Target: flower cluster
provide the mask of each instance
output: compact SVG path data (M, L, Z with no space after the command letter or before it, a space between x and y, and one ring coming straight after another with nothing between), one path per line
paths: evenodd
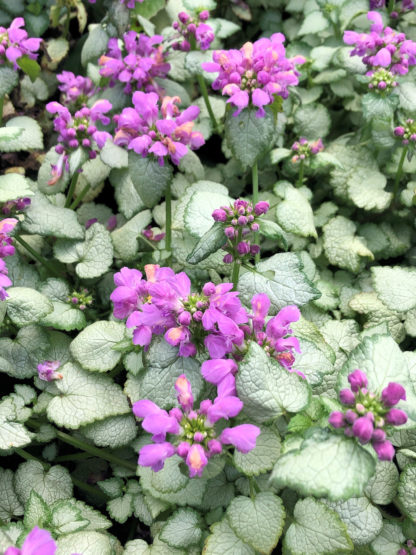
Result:
M368 85L369 89L375 92L382 93L390 93L394 88L398 86L398 82L396 81L394 76L392 72L380 67L374 71L370 71L366 74L370 77L370 81Z
M165 96L162 101L159 114L159 97L155 92L147 93L139 91L134 93L132 98L134 106L123 109L120 115L115 117L118 126L114 138L114 143L121 146L126 146L144 157L150 154L157 158L160 165L164 165L165 158L169 157L174 164L178 165L181 158L187 154L189 148L196 149L204 144L204 139L201 133L192 131L194 121L199 114L200 110L197 106L191 106L181 112L176 104L180 102L180 98Z
M46 530L40 529L36 525L26 537L24 541L21 549L13 546L7 548L3 555L55 555L57 548L57 546L50 533Z
M52 177L48 184L53 186L60 178L64 169L69 172L69 164L68 159L69 153L80 147L87 149L90 159L96 158L97 152L97 146L100 150L104 145L107 139L112 137L110 134L104 131L98 131L96 125L97 120L106 125L110 124L111 119L104 115L113 108L111 104L108 100L99 100L90 108L85 106L72 115L68 108L56 102L51 102L46 105L47 112L58 115L54 121L54 128L58 133L58 143L54 150L60 155L57 165L52 165Z
M415 541L413 540L407 540L406 542L406 546L401 548L397 551L397 555L416 555L416 550Z
M380 460L392 460L395 452L392 443L386 439L386 425L398 426L407 422L407 415L401 410L393 407L401 400L406 400L405 389L399 384L391 382L383 390L380 397L367 389L368 381L366 374L360 370L356 370L348 375L350 389L342 389L339 395L341 403L349 407L345 412L336 411L331 413L329 417L329 423L335 428L344 428L345 435L357 437L362 444L366 444L370 441Z
M394 134L398 137L400 137L403 145L406 146L410 144L416 144L416 122L412 119L407 119L404 125L398 126L394 128Z
M0 223L0 300L2 301L6 299L8 295L4 288L11 286L12 282L8 276L8 270L4 258L13 255L15 251L15 248L12 243L12 239L9 235L13 230L18 222L18 220L14 218L4 218Z
M172 47L176 50L187 51L191 50L192 43L195 43L198 48L203 51L208 49L215 37L212 27L205 23L210 14L207 10L204 10L199 13L197 18L193 18L185 12L179 12L178 17L179 21L175 21L172 26L178 32L181 39L173 43Z
M298 85L299 72L295 69L296 64L301 64L306 61L301 55L291 59L286 58L284 45L285 37L280 33L275 33L269 38L262 38L253 43L247 42L238 50L220 50L213 53L213 62L202 63L203 69L209 72L220 72L212 84L213 90L221 90L223 95L231 96L228 101L238 109L234 114L236 116L251 103L258 108L256 117L265 117L264 106L274 103L275 94L287 99L289 92L288 86Z
M79 292L74 291L67 297L66 302L72 305L76 305L79 310L83 311L93 303L93 297L89 293L88 289L84 288Z
M38 376L41 380L46 381L52 381L62 379L63 375L57 371L61 365L60 361L55 361L45 360L44 362L40 363L37 367L38 372Z
M390 18L394 19L398 18L400 13L404 13L412 10L415 8L415 4L413 0L402 0L400 10L398 10L396 4L394 10L390 14ZM386 6L386 0L370 0L370 9L372 10L382 8Z
M1 210L3 214L8 215L19 213L25 210L31 203L31 199L28 197L23 197L14 200L10 200L4 203Z
M23 17L18 17L12 21L9 28L6 28L0 25L0 66L9 62L13 63L13 67L16 71L18 69L17 60L26 54L31 59L36 60L38 51L42 40L41 38L28 38L28 33L22 28L25 24Z
M84 105L89 97L96 93L96 88L90 78L75 74L69 71L64 71L56 76L60 84L58 88L63 93L62 100L64 104L76 103L77 101L80 105Z
M210 282L205 284L201 293L191 293L191 284L187 275L183 272L175 274L172 269L165 267L161 268L157 265L146 265L145 270L147 280L143 280L141 271L124 268L113 277L117 287L110 297L114 304L114 317L119 318L127 318L126 326L135 328L133 334L133 344L147 347L151 342L153 335L164 335L165 341L174 346L179 346L179 355L185 357L194 356L199 348L205 345L211 358L221 358L232 351L235 345L241 345L244 339L244 333L239 326L248 321L248 316L239 299L237 292L232 292L232 283L223 283L216 286Z
M296 153L291 159L293 163L303 160L308 159L312 155L314 155L324 150L324 146L321 138L314 141L308 141L306 138L302 137L299 140L294 142L290 149Z
M259 229L258 217L266 213L269 209L269 203L265 201L260 201L253 207L252 203L244 200L239 199L234 202L232 206L223 206L212 213L213 220L224 224L224 232L227 238L227 243L223 248L227 253L223 259L224 263L231 263L235 260L242 260L250 257L258 253L260 249L259 245L251 243L248 239L249 235L258 231Z
M111 38L108 43L108 52L100 57L99 62L101 75L110 79L109 85L114 86L117 82L125 83L124 92L129 93L135 90L142 89L146 92L158 92L160 88L154 79L158 77L165 78L171 66L166 61L162 46L163 36L157 35L150 37L144 34L138 34L134 31L130 31L124 34L121 49L118 38Z
M166 459L176 454L183 458L189 469L189 477L201 476L209 458L221 452L224 445L232 445L240 452L247 453L255 447L257 437L260 433L260 428L251 424L244 424L233 427L226 428L219 432L215 426L218 421L231 418L239 414L243 406L242 401L233 394L218 391L218 395L213 402L208 399L201 402L198 410L193 409L194 402L191 385L183 373L176 381L175 386L180 407L175 407L168 412L159 408L156 404L148 400L141 400L133 404L133 411L137 418L143 418L142 425L145 430L152 434L153 444L146 445L140 449L138 463L142 466L149 466L156 472L162 469ZM173 436L170 441L166 441L167 433Z
M138 3L142 3L145 0L120 0L121 5L122 4L126 4L127 8L132 9L135 7L135 3L140 2ZM90 3L95 4L96 2L96 0L89 0Z
M366 34L348 30L344 32L344 42L349 45L356 45L350 54L352 56L357 55L361 57L363 62L371 69L381 67L388 69L393 74L403 75L408 73L409 66L416 65L416 42L406 39L405 33L399 33L389 27L383 28L383 22L381 16L378 12L370 11L367 16L373 23L370 28L370 33Z

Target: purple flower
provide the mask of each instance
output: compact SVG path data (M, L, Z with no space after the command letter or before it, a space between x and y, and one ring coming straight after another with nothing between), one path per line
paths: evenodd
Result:
M373 442L372 445L377 454L379 460L384 461L390 461L393 459L395 452L394 448L390 441L386 441L380 442Z
M213 62L203 63L202 68L209 72L219 72L218 76L212 84L213 90L221 90L223 95L230 96L228 102L237 107L236 116L251 103L258 108L256 113L257 117L265 117L264 106L274 102L275 94L287 98L289 94L289 86L298 85L298 73L295 68L296 64L302 64L306 59L300 56L290 59L286 58L284 44L285 36L280 33L275 33L269 38L262 38L253 43L247 42L238 50L222 50L213 52Z
M389 424L396 425L401 425L406 423L407 421L407 416L405 412L399 409L391 408L387 414L386 415L386 420Z
M373 22L370 28L370 33L366 34L348 30L344 32L344 42L349 45L354 45L355 47L350 54L352 56L357 55L361 57L364 64L371 68L383 67L389 70L393 74L403 75L408 73L408 67L416 64L416 43L406 38L405 34L396 31L389 27L383 28L383 22L380 14L374 11L370 11L367 16L369 20Z
M406 400L406 393L404 388L399 384L394 382L390 382L387 387L383 389L381 397L382 401L386 407L391 407L397 404L401 400Z
M231 359L211 359L203 362L201 368L201 372L205 380L218 386L226 377L230 375L234 375L237 371L238 367L235 361Z
M260 429L256 426L251 424L244 424L231 428L224 429L219 438L223 444L231 444L235 446L237 450L243 453L247 453L255 448L257 438L260 433Z
M152 438L155 444L143 446L139 454L139 464L143 466L151 466L155 472L163 468L165 459L176 453L184 459L189 468L189 477L201 476L209 458L221 452L223 444L234 444L241 452L247 452L255 447L256 438L261 431L254 425L241 425L234 428L226 428L218 438L215 426L216 422L223 418L227 420L239 414L243 406L241 400L234 396L218 395L213 402L208 399L202 401L198 410L193 408L193 398L191 386L184 374L176 379L175 388L178 393L178 400L180 408L176 407L168 413L149 400L142 400L133 404L133 412L139 418L143 418L142 426L147 431L154 434ZM171 440L174 444L165 441L167 433L173 436Z
M102 99L95 102L91 108L83 107L72 115L68 108L54 101L47 104L46 108L49 113L57 115L54 121L54 128L58 135L58 144L55 148L56 152L60 155L57 165L52 165L52 177L48 183L50 185L54 185L60 178L64 170L69 171L68 155L80 146L86 148L90 158L95 158L98 152L104 145L107 139L111 138L110 134L104 131L98 131L95 124L98 121L105 125L110 124L110 118L104 114L112 109L111 103L107 100Z
M198 148L205 143L201 133L192 131L194 121L199 114L199 107L191 106L181 113L176 104L180 102L180 98L164 96L159 112L159 97L155 92L146 93L139 91L133 94L133 100L134 108L125 108L117 119L118 125L114 139L114 143L121 146L127 146L128 150L133 150L144 157L152 155L158 160L160 165L164 165L165 158L168 157L177 166L181 158L187 154L189 148L193 150Z
M179 12L178 17L179 21L175 21L171 26L178 32L175 36L175 41L172 45L173 49L188 52L191 48L191 44L203 51L208 49L215 37L212 27L205 23L204 23L209 17L209 12L205 9L196 17L192 17L185 12Z
M38 372L38 376L41 380L48 381L52 381L62 379L63 375L57 371L61 365L60 361L52 361L46 360L37 366Z
M135 90L142 89L146 92L159 92L160 88L154 78L165 78L171 66L166 63L162 45L163 36L157 35L150 37L144 34L137 34L135 30L124 33L122 51L117 38L111 38L108 43L108 52L99 58L100 74L110 79L109 84L112 88L117 82L125 83L124 93L130 93Z
M16 71L18 68L17 60L26 54L31 60L36 60L38 55L37 52L43 39L37 38L28 38L27 32L22 28L25 24L23 17L18 17L12 21L9 28L7 28L0 26L0 65L11 63Z
M361 443L365 444L371 439L373 432L374 427L372 421L368 417L364 416L356 419L352 427L353 432L355 436L359 439Z
M351 386L351 390L354 392L358 392L361 388L366 388L368 384L368 382L366 374L360 370L359 371L358 369L349 374L348 379L348 380Z
M60 74L57 74L57 80L60 82L59 89L63 94L63 103L66 104L73 103L79 100L81 103L85 104L88 98L95 94L96 88L90 78L75 74L69 71L64 71Z
M343 412L335 411L330 414L330 415L328 419L329 423L335 428L340 428L345 426L345 420Z
M344 389L340 391L339 395L341 403L347 405L351 405L355 403L355 396L353 392L349 389Z
M54 555L57 549L57 546L49 531L41 529L36 525L26 537L21 549L14 547L7 548L3 555Z

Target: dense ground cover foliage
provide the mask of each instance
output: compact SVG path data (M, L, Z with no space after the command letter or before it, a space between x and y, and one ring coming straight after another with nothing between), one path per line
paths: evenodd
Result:
M204 554L208 555L303 554L413 555L416 551L416 272L415 268L416 140L416 15L414 1L321 0L0 0L0 368L3 386L0 407L0 552L9 555Z

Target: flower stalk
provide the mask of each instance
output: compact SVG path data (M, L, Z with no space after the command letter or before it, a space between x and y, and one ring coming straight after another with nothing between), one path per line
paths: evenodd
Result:
M405 146L402 151L397 170L393 189L393 202L394 204L397 200L399 185L403 172L403 168L406 155L408 150L408 146Z

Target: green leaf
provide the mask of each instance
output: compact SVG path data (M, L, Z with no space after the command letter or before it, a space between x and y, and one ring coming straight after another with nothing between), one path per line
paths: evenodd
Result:
M390 503L396 496L399 479L399 474L397 468L393 462L387 461L378 461L376 465L376 470L374 476L369 481L365 491L366 496L371 499L372 502L376 504L386 505Z
M269 554L277 544L283 529L285 513L281 499L270 492L258 493L253 500L247 497L239 496L233 499L226 511L228 522L237 536L257 551L263 554Z
M17 65L21 68L23 72L27 74L30 78L33 83L39 75L41 70L41 68L37 62L25 54L16 60Z
M166 522L163 526L160 532L160 539L165 542L170 546L176 548L188 548L199 543L202 538L201 521L201 517L195 510L188 508L181 508L176 511Z
M48 327L52 327L59 330L71 331L72 330L82 330L86 325L86 321L85 314L81 311L72 307L66 303L58 301L52 301L53 311L41 320L40 324Z
M59 207L52 204L47 197L40 193L36 193L32 198L30 206L25 211L25 218L22 223L22 226L25 231L32 234L38 234L44 236L54 236L58 238L83 239L84 235L84 230L78 222L75 212L69 209ZM47 219L44 215L47 214Z
M416 464L405 467L400 476L400 482L398 488L398 500L404 511L405 515L412 519L414 521L416 518Z
M128 413L130 411L127 401L119 385L113 383L111 379L106 376L90 373L71 363L67 363L59 369L63 375L63 379L55 383L60 393L51 400L47 409L48 418L58 425L71 429L76 429L83 425L111 416Z
M270 220L265 219L261 218L259 222L259 233L269 239L275 240L280 248L287 250L288 248L288 237L285 231L276 223Z
M108 45L109 36L102 26L99 24L91 24L89 27L89 32L86 40L83 45L81 53L81 63L83 67L87 66L88 62L96 63L98 58L105 53Z
M327 555L332 554L349 553L353 550L353 545L347 533L346 528L337 514L322 503L311 498L307 498L297 502L294 511L294 521L289 527L286 533L283 544L284 552L293 555L323 554Z
M107 509L112 519L120 523L124 523L131 516L133 512L133 497L130 493L125 495L111 500L107 503Z
M367 497L350 498L346 501L328 502L328 505L337 512L341 519L346 524L348 535L355 545L364 545L370 543L380 532L382 528L383 520L382 516L379 510L371 504Z
M125 169L114 169L110 172L109 179L115 190L114 195L118 205L119 211L128 219L144 209L144 204L137 192L131 180L129 171L126 167Z
M137 15L140 15L148 19L152 18L155 15L162 9L163 9L165 4L165 0L144 0L138 4L136 3L133 13Z
M9 152L23 151L43 148L43 137L41 128L37 121L27 116L19 116L8 120L5 126L13 130L21 130L21 133L14 139L10 138L7 142L3 141L0 142L0 151Z
M26 326L37 322L53 311L53 306L47 297L32 288L22 287L12 287L7 289L8 297L6 300L7 306L7 313L13 323L19 327Z
M233 115L234 109L228 112L225 122L225 136L228 144L233 154L242 165L244 169L251 167L257 162L259 158L265 154L272 144L272 139L274 132L274 117L270 109L266 109L266 116L258 118L256 115L257 108L251 107L245 109L237 116Z
M113 369L121 359L122 353L112 348L125 337L125 325L118 322L102 321L97 321L85 328L72 342L70 348L72 356L87 370L93 371L104 372Z
M67 499L72 497L73 488L71 479L68 470L62 466L58 465L52 466L47 472L39 461L28 461L19 465L14 478L15 489L20 501L24 504L29 500L32 491L36 492L48 506L56 501Z
M356 225L350 220L342 216L336 216L327 223L323 228L323 242L325 253L330 263L341 268L346 269L354 273L358 273L364 262L364 257L371 260L374 258L372 253L361 239L355 235Z
M237 469L247 476L256 476L271 470L278 459L280 454L281 444L279 435L276 429L272 426L262 426L260 435L257 437L256 446L253 450L246 454L241 453L237 450L234 451L234 463Z
M322 382L323 376L334 373L334 368L332 362L325 353L319 346L309 340L300 338L300 353L296 355L296 360L295 365L296 369L304 374L309 384L313 386L318 385Z
M338 382L339 389L347 386L348 382L347 377L349 373L358 368L365 372L368 379L370 391L381 393L382 389L387 386L389 382L396 382L401 384L406 390L406 401L400 401L397 407L405 411L409 417L408 421L401 429L405 426L413 426L416 419L416 396L407 359L406 357L392 337L388 336L375 335L370 337L365 337L362 343L358 346L350 353L349 358L339 375Z
M223 520L214 524L211 528L211 533L206 539L203 551L203 555L255 555L255 551L238 537L230 526L227 519L225 517Z
M2 203L22 197L26 197L31 196L34 194L30 187L27 179L23 176L16 173L10 173L0 176L0 202Z
M306 381L301 378L295 373L290 373L275 360L267 356L263 349L254 342L251 342L248 352L240 364L236 382L238 393L244 404L244 414L250 417L257 422L265 422L276 418L286 412L299 412L308 404L310 395L309 387Z
M75 270L78 276L82 278L89 279L103 275L108 270L112 263L113 259L113 249L110 234L102 224L95 223L87 229L85 236L85 241L60 240L55 243L54 252L57 259L64 263L77 263Z
M74 553L78 553L84 555L112 555L114 552L112 548L109 536L96 531L81 531L61 536L57 541L58 548L57 553L61 553L63 555L70 555Z
M31 377L36 374L36 367L38 363L45 359L45 355L49 345L48 339L44 329L35 325L25 327L19 330L15 339L5 338L0 338L0 370L7 373L17 379L22 379Z
M137 258L139 249L142 244L138 237L140 237L142 231L152 220L152 216L150 210L145 210L138 213L125 224L111 233L111 237L115 252L115 257L120 258L124 261L129 261Z
M369 479L374 473L375 463L371 455L353 439L338 435L334 435L324 430L315 430L311 436L303 441L299 447L286 453L277 461L271 477L272 483L276 485L289 487L304 495L313 495L319 497L327 497L333 500L346 499L353 496L360 496Z
M284 182L277 189L276 193L283 198L276 208L276 215L278 223L282 226L285 231L304 237L312 236L316 239L317 235L314 223L313 212L309 202L302 192L288 183Z
M302 36L310 34L316 34L324 30L328 27L329 23L321 11L317 10L318 11L313 11L307 14L298 32L298 36Z
M9 67L3 66L0 69L0 96L4 96L5 94L9 94L18 83L18 72Z
M100 157L103 162L108 166L112 168L128 168L128 154L126 150L114 144L111 140L107 140L104 146L100 152Z
M400 86L398 89L400 102L400 106L405 113L411 116L416 114L416 93L412 83L410 82L400 83Z
M129 150L128 161L131 179L136 190L140 197L149 209L159 203L159 202L172 179L172 165L167 161L164 166L160 166L157 160L150 157L143 157Z
M225 205L228 206L232 201L230 197L215 193L216 192L206 192L200 191L194 193L186 206L184 217L185 229L193 236L200 239L212 228L214 221L212 217L213 211L221 206Z
M51 518L51 512L48 505L36 491L32 490L28 501L25 506L24 523L25 528L31 529L37 526L41 528L47 527L50 522Z
M138 431L136 421L133 415L120 415L118 416L113 416L90 424L82 429L82 433L96 445L101 447L118 448L128 444L135 439Z
M39 169L37 183L40 192L46 195L56 194L65 190L70 180L70 173L65 171L54 185L49 185L48 183L51 179L52 175L51 173L52 169L51 166L57 164L60 156L53 146L46 154Z
M79 508L67 501L58 502L54 504L52 512L52 526L56 534L61 535L70 533L84 529L90 524L88 520L82 516Z
M210 229L204 233L187 258L187 262L191 264L197 264L221 248L226 242L226 237L224 233L224 227L221 222L215 222Z
M300 107L297 109L294 115L296 133L308 139L312 140L325 137L328 133L330 129L331 121L327 108L321 104L315 103L312 105L308 105Z
M16 494L13 482L14 475L10 469L6 469L0 468L0 519L3 521L9 520L13 518L24 514L24 509Z
M388 308L401 312L405 312L416 307L416 269L399 266L394 267L384 266L382 267L375 267L371 268L374 287L380 299Z
M380 212L386 209L390 205L393 195L389 192L384 191L387 181L386 177L381 172L363 171L352 175L348 182L348 194L353 203L358 207L369 211ZM362 186L365 182L365 187Z
M371 543L371 547L375 555L396 555L400 548L402 548L406 539L399 524L392 521L384 521L382 530L379 536Z
M270 257L270 258L257 264L256 270L248 271L240 275L237 289L240 293L240 297L245 303L249 304L253 295L257 293L266 293L271 301L271 311L276 312L289 304L294 304L301 306L320 296L319 292L313 285L302 270L303 265L298 255L294 253L281 253Z
M97 482L97 484L103 492L111 498L116 498L121 496L123 492L124 484L121 478L116 477L112 477L102 481Z

